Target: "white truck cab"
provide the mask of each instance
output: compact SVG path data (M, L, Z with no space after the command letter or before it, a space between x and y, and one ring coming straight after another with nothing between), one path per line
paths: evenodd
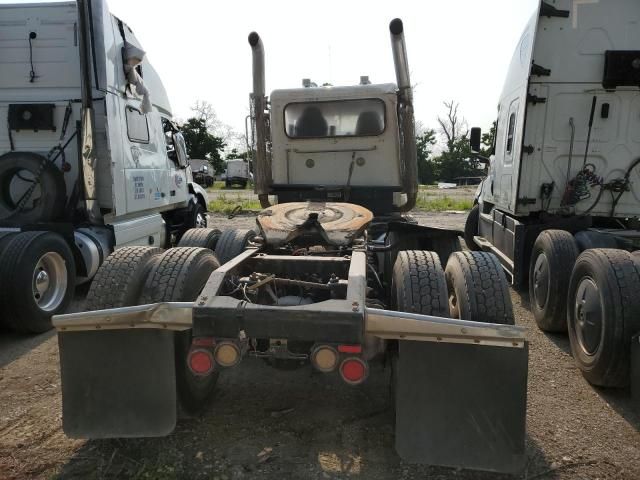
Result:
M51 315L63 311L69 303L76 281L89 281L105 257L115 248L131 245L165 246L206 216L206 193L192 181L183 138L174 122L166 91L130 27L110 13L104 0L81 0L77 2L8 4L0 5L3 24L0 40L0 205L0 277L3 318L11 318L9 327L33 332L48 328ZM33 269L23 283L12 281L19 264L20 269ZM33 260L8 261L19 251ZM56 260L42 263L47 254ZM39 288L30 287L40 278Z
M599 386L624 386L635 376L640 386L640 364L636 361L634 374L630 361L630 344L640 349L638 316L640 312L639 296L627 292L640 290L640 266L636 264L636 252L640 247L640 34L640 3L635 0L541 1L516 47L498 106L497 133L490 158L482 158L488 165L488 174L478 192L477 203L467 220L465 235L468 247L495 252L515 285L529 288L532 309L538 325L543 331L569 331L573 355L587 380ZM472 128L472 150L479 151L481 131ZM609 300L622 309L618 311L608 304Z

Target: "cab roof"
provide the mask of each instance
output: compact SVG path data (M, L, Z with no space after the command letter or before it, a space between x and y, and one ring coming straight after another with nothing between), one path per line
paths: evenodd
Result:
M315 87L288 89L280 89L272 91L270 98L272 102L285 101L318 101L365 98L377 98L396 94L397 90L397 86L392 83L387 83L383 84L376 84L345 86L337 86Z

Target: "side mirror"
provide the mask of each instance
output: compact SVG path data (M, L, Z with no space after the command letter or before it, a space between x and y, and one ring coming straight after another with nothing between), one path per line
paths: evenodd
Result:
M186 168L189 164L186 145L183 135L179 132L175 132L173 135L173 141L175 149L176 161L180 168Z
M470 133L470 146L472 151L475 152L479 152L480 150L481 141L482 135L481 128L476 127L472 127Z

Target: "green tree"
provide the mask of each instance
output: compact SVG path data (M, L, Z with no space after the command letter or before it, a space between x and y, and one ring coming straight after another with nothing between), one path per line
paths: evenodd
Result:
M436 132L432 129L428 129L416 137L418 171L418 179L420 184L431 184L435 182L436 178L436 167L431 156L433 147L436 143Z
M467 133L457 138L450 146L448 150L442 152L440 156L435 159L437 174L440 180L453 182L457 177L478 176L480 173L478 169L478 162L476 158L472 156Z
M187 148L190 157L196 159L207 159L213 166L217 172L223 171L225 167L222 157L222 152L226 145L223 139L212 134L207 127L206 119L193 117L187 120L181 127Z
M497 123L498 122L494 121L490 130L482 134L481 142L484 146L481 150L481 155L488 157L494 154L493 150L494 148L494 144L496 136L497 127Z
M248 156L248 152L246 151L240 152L235 148L233 148L226 156L226 160L235 159L240 159L247 160Z
M441 154L434 159L436 170L436 176L439 180L453 182L457 177L474 176L478 176L480 173L478 167L479 162L471 153L468 136L468 131L466 122L459 112L459 104L452 100L444 103L446 110L445 116L437 119L440 126L440 133L444 141L444 148Z

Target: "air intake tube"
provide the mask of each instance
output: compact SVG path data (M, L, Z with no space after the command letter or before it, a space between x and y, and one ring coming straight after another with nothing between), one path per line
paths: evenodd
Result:
M253 91L251 95L251 115L253 122L256 139L254 169L255 192L258 196L262 207L266 208L270 206L268 198L269 190L271 183L271 170L270 159L267 154L266 148L267 134L267 130L265 114L266 105L265 86L265 68L264 49L262 41L259 35L255 32L250 32L248 39L252 52Z
M398 210L405 212L411 210L415 205L418 192L417 165L417 151L416 146L412 88L411 88L406 46L404 37L402 20L396 18L390 22L389 28L398 90L398 117L400 129L401 154L402 158L402 178L403 190L407 197L407 202L403 205L399 206Z

